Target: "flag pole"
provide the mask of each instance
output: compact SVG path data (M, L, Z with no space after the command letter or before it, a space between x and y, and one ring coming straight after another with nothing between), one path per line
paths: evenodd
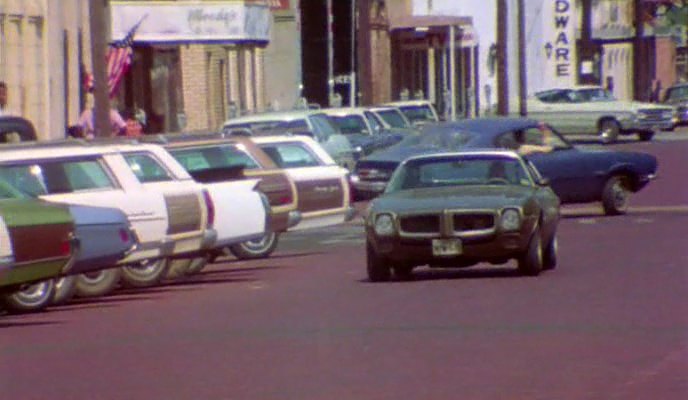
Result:
M93 90L94 135L97 137L106 137L111 135L110 129L109 116L110 105L106 59L106 53L109 41L109 0L93 0L89 2L89 17L93 76L95 84Z

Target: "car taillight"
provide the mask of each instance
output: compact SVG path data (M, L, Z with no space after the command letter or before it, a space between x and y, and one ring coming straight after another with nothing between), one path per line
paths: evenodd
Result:
M215 208L209 193L205 188L203 191L203 196L207 211L207 224L208 228L212 228L214 226L215 216Z
M66 240L61 243L59 251L61 256L68 256L71 254L72 246L72 240L71 238Z
M284 195L279 197L278 202L279 205L283 205L290 204L292 201L292 199L291 195Z
M125 229L121 229L119 230L119 234L120 240L124 243L125 243L129 242L130 238L129 232Z

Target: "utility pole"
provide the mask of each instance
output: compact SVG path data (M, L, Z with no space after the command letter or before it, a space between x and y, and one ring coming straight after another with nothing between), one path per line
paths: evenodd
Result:
M525 33L525 11L524 0L518 0L518 38L519 70L519 112L521 116L527 116L527 74Z
M332 0L326 0L327 26L327 50L328 62L327 66L328 103L329 106L332 106L332 103L334 91L334 72L333 64L334 60L333 35L333 21Z
M496 51L497 59L497 76L498 96L497 113L505 117L509 112L509 100L508 79L507 70L508 72L507 51L508 28L507 7L507 0L497 0L497 47Z
M106 52L110 36L108 19L109 15L109 0L91 0L89 3L89 25L91 41L92 67L94 82L94 135L97 137L106 137L111 135L109 113L110 107L108 81L107 77Z
M356 62L355 58L356 54L356 42L355 38L356 34L356 0L351 0L351 28L350 33L351 45L350 58L351 56L350 65L351 72L350 75L350 91L349 96L350 98L349 103L350 107L356 107Z

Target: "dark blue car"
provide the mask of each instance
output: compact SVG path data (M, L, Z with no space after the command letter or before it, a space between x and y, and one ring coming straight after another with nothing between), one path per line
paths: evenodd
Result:
M630 193L640 191L657 174L657 159L650 154L607 150L587 150L576 148L550 127L535 120L524 118L479 118L447 123L428 125L423 128L421 134L407 139L389 148L374 153L362 159L357 164L351 181L358 198L375 196L383 191L387 181L398 164L410 156L474 148L507 148L522 152L529 148L535 151L525 156L549 182L562 203L584 203L601 201L606 214L612 215L626 212Z

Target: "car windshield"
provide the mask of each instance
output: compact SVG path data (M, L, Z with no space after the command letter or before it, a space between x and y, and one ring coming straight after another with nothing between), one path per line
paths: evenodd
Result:
M605 89L601 88L588 88L586 89L580 89L576 91L578 97L578 101L586 102L607 101L612 101L616 100L616 99L611 92Z
M437 122L436 118L430 106L426 104L427 105L401 106L399 107L406 117L411 123L420 122Z
M171 149L170 152L175 159L189 172L201 170L242 166L248 169L255 169L259 168L258 163L238 145L230 144L217 145L180 149Z
M364 134L366 135L371 134L365 121L363 116L357 115L347 115L343 116L330 116L330 118L339 128L342 133L347 134Z
M28 195L15 188L5 181L0 178L0 199L17 199L28 198Z
M678 86L667 89L666 97L666 101L667 100L688 99L688 85L684 85L686 86Z
M332 135L336 135L340 133L338 126L332 122L332 120L325 114L313 114L309 118L314 127L317 137L318 141L323 142L327 141Z
M532 180L520 160L510 157L489 155L469 156L455 156L437 157L412 160L403 164L394 174L386 190L387 193L404 190L454 186L477 185L513 185L532 186Z
M385 109L376 111L377 114L390 126L394 128L411 128L408 122L400 111L396 109Z
M442 149L446 151L454 151L459 150L465 146L471 138L472 136L469 132L449 130L430 130L426 129L419 135L409 136L397 144L397 146L404 147L417 147Z

